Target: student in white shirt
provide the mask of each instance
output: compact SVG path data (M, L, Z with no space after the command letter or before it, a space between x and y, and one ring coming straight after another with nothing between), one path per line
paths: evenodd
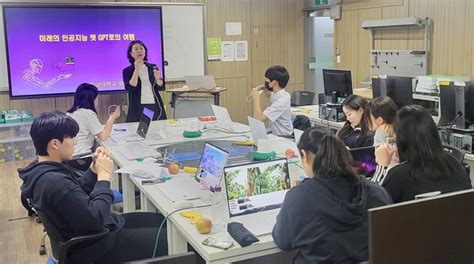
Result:
M96 109L98 92L98 88L92 84L84 83L79 85L75 94L73 106L67 111L69 116L71 116L79 125L79 131L76 137L76 141L73 156L92 152L95 136L96 136L103 141L107 140L112 130L112 127L115 121L120 115L121 107L117 107L115 111L110 115L104 127L99 121ZM81 170L88 168L92 159L87 159L75 162L71 160L70 165Z
M265 75L266 78L264 86L253 87L251 93L253 100L254 117L263 122L269 121L269 127L274 135L281 136L291 136L293 133L293 125L291 119L291 101L290 94L284 90L289 80L288 71L282 66L272 66L266 70ZM263 88L266 97L270 97L271 105L262 112L260 98L260 92Z

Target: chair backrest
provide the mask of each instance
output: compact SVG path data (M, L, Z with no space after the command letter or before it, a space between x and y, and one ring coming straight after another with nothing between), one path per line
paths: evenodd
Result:
M314 99L315 93L306 91L295 91L291 93L291 105L294 106L312 105Z
M196 262L196 257L194 252L188 252L186 253L161 257L149 259L140 260L136 261L126 262L124 263L131 264L195 264Z
M298 115L295 118L294 122L293 120L293 127L294 129L298 129L304 131L308 128L312 126L311 125L310 119L306 116L302 115Z
M462 163L464 159L465 153L464 151L456 147L451 146L447 145L443 145L443 149L447 152L451 154L455 159Z
M50 242L52 250L52 254L55 259L59 259L59 255L60 245L61 242L65 241L64 239L59 232L50 219L46 214L39 210L37 210L37 212L43 225L45 230L47 233L50 240Z

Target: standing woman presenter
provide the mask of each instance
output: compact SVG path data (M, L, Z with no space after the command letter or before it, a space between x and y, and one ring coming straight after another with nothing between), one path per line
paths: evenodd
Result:
M161 76L161 74L156 64L152 64L148 62L148 52L147 48L143 42L139 40L134 40L128 45L127 56L131 65L127 67L123 70L123 80L129 96L129 102L127 118L127 122L138 122L141 116L144 106L154 111L154 115L153 120L162 119L166 119L166 113L164 105L159 93L159 91L164 90L164 82Z

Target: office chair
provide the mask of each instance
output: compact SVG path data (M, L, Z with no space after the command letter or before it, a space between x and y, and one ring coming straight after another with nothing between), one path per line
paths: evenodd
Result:
M196 257L194 252L188 252L186 253L180 254L155 258L140 260L137 261L125 262L127 264L195 264L196 262Z
M48 216L41 211L37 210L37 212L48 235L50 239L51 249L52 250L51 255L52 261L57 264L64 264L67 258L68 250L72 247L76 245L84 242L96 240L102 238L110 231L106 229L102 232L97 234L75 237L70 239L66 241L61 235L52 222ZM47 263L51 263L49 259Z
M293 121L293 127L294 129L298 129L304 131L312 126L310 120L307 116L303 115L297 115Z
M291 94L291 106L297 106L312 105L314 99L315 93L306 91L293 91Z

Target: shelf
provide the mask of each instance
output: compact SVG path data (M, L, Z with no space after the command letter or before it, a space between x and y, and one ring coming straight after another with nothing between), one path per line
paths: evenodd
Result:
M10 123L0 124L0 128L8 127L25 126L31 126L33 122L22 122L18 123Z
M426 24L426 20L420 18L414 17L408 17L406 18L389 19L377 20L369 20L363 21L362 26L362 28L370 30L387 28L394 27L424 27Z
M30 136L27 136L23 137L17 137L2 139L0 139L0 144L11 143L15 142L30 141L32 140Z

